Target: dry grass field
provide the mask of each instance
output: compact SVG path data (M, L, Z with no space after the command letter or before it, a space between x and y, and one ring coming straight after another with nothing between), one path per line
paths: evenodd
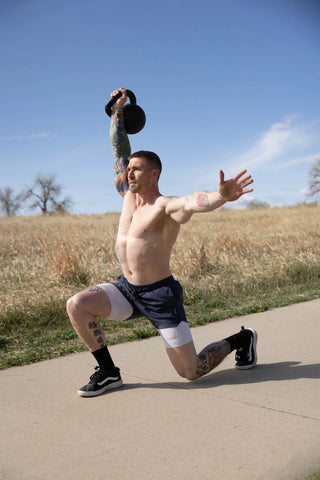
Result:
M212 213L195 216L188 224L182 226L180 236L174 249L171 265L173 274L184 285L186 306L191 323L198 324L218 319L310 299L320 296L320 206L298 206L289 208L236 210L222 209ZM115 280L120 271L114 248L119 214L107 214L98 216L66 216L0 218L0 337L1 367L24 363L80 350L81 345L70 328L65 311L65 303L68 297L92 284ZM147 321L138 320L121 326L113 322L108 326L110 343L156 334Z

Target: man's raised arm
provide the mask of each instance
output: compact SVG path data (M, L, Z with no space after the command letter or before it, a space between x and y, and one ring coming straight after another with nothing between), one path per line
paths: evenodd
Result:
M200 212L210 212L220 207L229 201L234 201L239 199L244 194L252 192L253 188L246 188L254 182L249 174L246 175L247 170L243 170L238 174L229 180L225 180L223 171L219 170L219 175L218 190L213 192L199 191L187 196L174 198L169 201L166 206L166 213L172 217L177 223L186 223L194 213Z
M124 196L129 189L127 175L127 167L129 162L128 158L131 152L131 149L128 137L124 127L123 107L127 99L126 90L122 88L113 92L111 96L115 96L122 91L122 95L113 106L112 110L110 130L110 140L114 158L114 176L116 188L120 195Z

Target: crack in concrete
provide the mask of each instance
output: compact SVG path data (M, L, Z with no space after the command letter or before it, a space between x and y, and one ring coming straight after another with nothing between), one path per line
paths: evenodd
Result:
M203 391L194 387L189 387L188 384L179 384L171 382L165 382L158 380L136 376L131 374L127 373L128 377L132 377L144 382L151 382L159 384L159 388L164 385L174 389L186 390L199 393L204 395L230 401L233 402L251 406L275 412L297 417L304 418L310 420L314 420L320 422L320 418L306 415L266 406L259 404L254 403L228 397L221 395L214 394ZM146 383L145 388L148 388L148 383Z

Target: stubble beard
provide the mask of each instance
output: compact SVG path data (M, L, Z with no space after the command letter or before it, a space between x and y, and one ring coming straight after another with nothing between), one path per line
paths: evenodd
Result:
M140 189L140 188L139 184L135 183L131 183L130 185L129 183L129 189L131 193L138 193Z

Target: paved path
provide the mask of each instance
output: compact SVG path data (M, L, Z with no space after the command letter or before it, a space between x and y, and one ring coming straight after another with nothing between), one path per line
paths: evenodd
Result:
M110 347L114 360L120 367L125 385L122 389L94 398L81 398L76 395L77 388L85 384L95 365L90 354L86 352L23 367L16 367L0 372L0 397L1 401L0 480L101 480L174 480L243 480L299 480L320 467L320 300L314 301L216 323L192 329L196 346L199 350L212 341L221 339L237 331L242 324L255 328L258 332L258 365L254 370L240 371L233 369L234 353L227 357L214 372L192 384L179 378L170 365L160 337Z

